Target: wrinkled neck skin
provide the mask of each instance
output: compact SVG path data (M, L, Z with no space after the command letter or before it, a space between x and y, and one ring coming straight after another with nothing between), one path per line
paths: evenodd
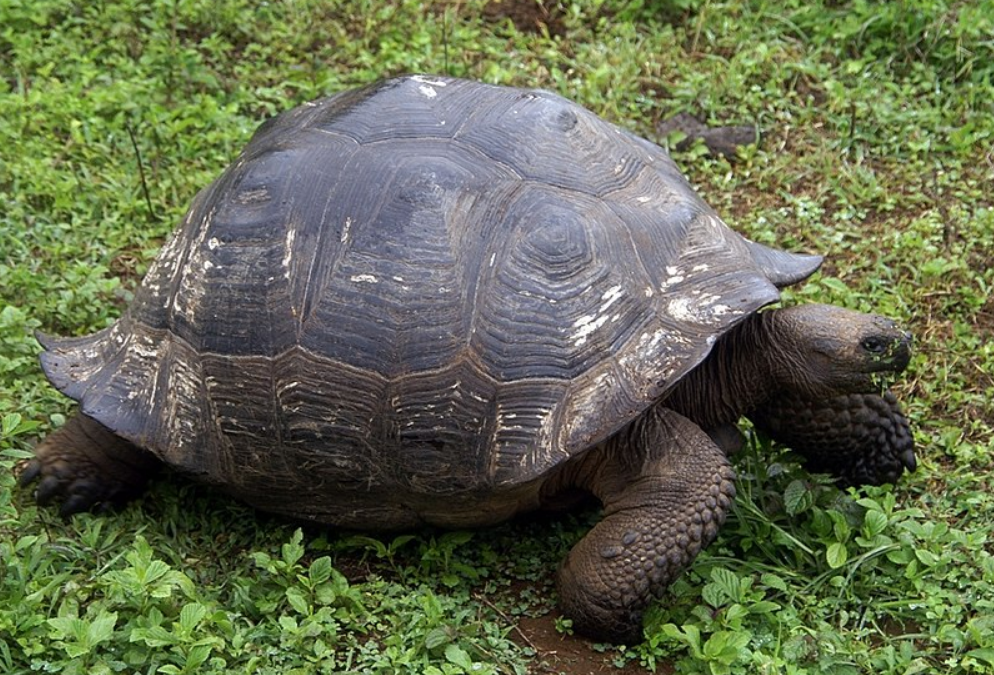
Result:
M762 405L781 389L780 374L790 367L791 354L777 328L777 309L751 315L718 340L707 358L679 382L662 404L689 418L706 430L734 424L744 415Z

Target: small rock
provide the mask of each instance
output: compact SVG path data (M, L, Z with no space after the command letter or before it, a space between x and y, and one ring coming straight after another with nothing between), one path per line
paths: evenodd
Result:
M687 137L676 144L675 149L681 151L690 147L697 139L701 139L712 154L718 154L730 159L735 159L737 147L758 143L761 139L760 130L754 125L708 127L688 113L678 113L672 117L661 121L656 126L656 132L660 138L664 138L674 131L680 131Z

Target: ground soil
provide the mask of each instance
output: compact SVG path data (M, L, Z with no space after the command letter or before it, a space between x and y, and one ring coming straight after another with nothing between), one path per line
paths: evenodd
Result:
M549 611L539 616L509 617L488 599L477 597L500 615L513 626L508 636L521 647L536 653L528 665L530 675L647 675L651 672L637 663L629 663L619 668L613 663L618 657L617 650L608 648L605 652L594 647L595 643L579 636L560 633L556 627L557 612ZM351 583L360 583L374 573L369 561L347 555L338 555L334 563L337 570L344 574ZM513 581L506 593L510 597L517 597L527 590L532 590L536 595L543 592L533 582ZM674 672L670 664L658 664L655 673L659 675L669 675ZM376 567L376 574L389 576L390 570Z
M536 655L529 667L529 672L535 675L643 675L651 672L635 663L630 663L620 668L612 664L617 655L615 651L600 652L593 648L593 643L579 637L564 635L557 631L555 625L555 615L550 613L537 618L525 617L519 620L511 636L519 645L536 650ZM664 665L657 668L656 673L664 674L673 673L672 669Z
M544 31L553 36L565 34L565 26L563 22L563 8L556 2L529 0L493 0L484 7L484 16L491 21L498 22L508 18L520 32L542 33Z

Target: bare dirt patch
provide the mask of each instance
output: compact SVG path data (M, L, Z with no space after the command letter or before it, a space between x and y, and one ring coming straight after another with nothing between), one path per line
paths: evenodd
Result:
M529 668L529 672L538 675L564 674L573 675L644 675L651 672L635 663L629 663L619 668L614 663L616 656L612 651L602 652L595 649L592 643L580 637L564 635L557 631L555 625L556 614L550 613L540 617L522 617L517 624L517 630L510 635L518 644L536 650L536 655ZM657 668L656 673L668 674L674 672L670 666L664 664Z
M493 0L486 5L483 12L484 17L493 22L499 22L508 18L520 32L540 33L547 32L552 36L563 36L567 30L563 21L564 11L559 3L533 0Z

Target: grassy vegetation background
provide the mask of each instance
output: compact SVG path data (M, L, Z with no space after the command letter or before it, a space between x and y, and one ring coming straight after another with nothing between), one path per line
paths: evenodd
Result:
M217 176L264 118L301 102L392 74L422 70L554 90L651 139L657 122L681 111L713 123L756 123L765 138L730 162L694 147L675 156L708 200L737 228L759 241L828 255L825 271L791 296L883 312L906 322L917 336L917 356L899 389L915 428L921 467L897 486L844 493L799 469L795 458L756 439L737 461L740 495L722 535L648 617L644 644L600 649L615 664L689 673L994 673L994 488L991 484L994 414L994 156L994 2L827 0L514 1L120 0L92 3L45 0L0 0L0 671L87 673L355 672L518 673L542 670L547 653L512 628L522 617L546 615L554 601L550 582L559 560L597 514L516 523L476 533L418 532L388 539L305 528L254 512L173 476L158 481L151 495L117 514L80 515L65 523L15 486L14 470L38 437L63 422L71 407L40 376L32 331L81 335L108 325L126 304L141 274L198 189Z

